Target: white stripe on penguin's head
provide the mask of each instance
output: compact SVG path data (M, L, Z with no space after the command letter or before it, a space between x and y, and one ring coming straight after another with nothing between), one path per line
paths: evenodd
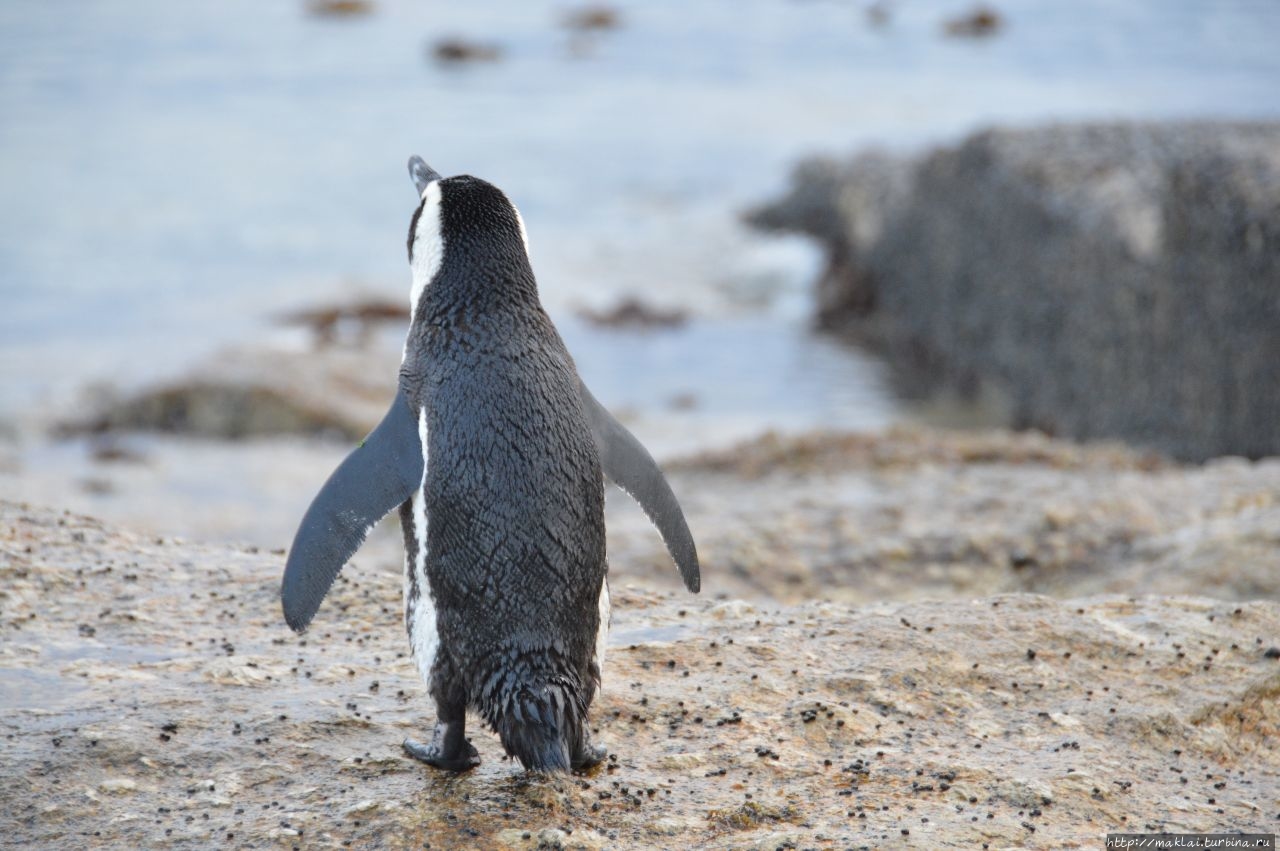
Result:
M422 209L417 217L410 262L412 274L411 304L412 316L416 317L419 304L424 292L441 267L445 248L441 225L441 208L442 194L439 180L434 180L427 185L422 193Z
M520 233L527 257L529 255L529 240L527 230L522 216L516 206L508 198L508 202L515 214Z

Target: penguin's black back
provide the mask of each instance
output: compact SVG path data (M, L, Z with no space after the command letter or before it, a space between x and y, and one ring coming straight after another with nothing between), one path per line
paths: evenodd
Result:
M604 571L603 484L597 452L581 408L571 363L550 324L529 316L531 326L481 319L470 328L434 330L428 383L428 470L425 486L428 512L428 574L434 591L445 647L474 660L516 636L535 644L545 636L574 640L569 650L578 658L589 658L597 630L594 615Z
M442 267L418 305L410 351L403 368L416 379L427 420L427 573L436 606L439 647L466 682L469 702L496 728L506 748L530 768L566 768L599 675L593 661L605 560L602 473L597 449L583 411L577 375L570 356L539 302L514 210L497 189L482 181L452 178L443 185L442 230L446 248Z

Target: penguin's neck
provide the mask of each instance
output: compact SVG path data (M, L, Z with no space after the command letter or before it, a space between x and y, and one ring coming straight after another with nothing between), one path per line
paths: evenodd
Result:
M449 325L483 316L496 318L506 315L515 318L530 312L542 312L534 276L526 256L511 253L487 254L472 253L456 261L446 253L444 261L428 283L421 286L419 281L414 281L414 293L418 294L417 303L413 305L413 321L439 325Z
M558 338L549 317L538 303L500 304L472 301L461 304L443 304L425 299L420 312L412 321L406 337L400 370L402 383L410 387L410 398L415 407L423 405L422 388L439 365L461 357L506 356L525 349L546 337Z

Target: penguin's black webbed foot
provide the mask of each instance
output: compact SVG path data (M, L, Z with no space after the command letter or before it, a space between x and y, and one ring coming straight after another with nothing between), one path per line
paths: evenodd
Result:
M571 760L571 767L575 770L589 769L601 763L607 757L607 746L591 744L589 740L584 739Z
M408 756L437 768L453 772L463 772L477 767L481 761L477 750L462 734L461 724L436 723L431 744L426 745L411 739L406 739L401 745Z
M453 754L447 754L433 742L430 746L411 739L406 739L403 743L403 748L407 755L436 768L453 772L461 772L470 770L478 766L481 762L476 748L467 741L464 748Z

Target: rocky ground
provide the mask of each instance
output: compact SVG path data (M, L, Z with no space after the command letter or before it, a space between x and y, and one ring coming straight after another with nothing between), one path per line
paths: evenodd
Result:
M716 580L733 594L797 602L811 598L863 603L1029 591L1063 597L1100 593L1209 595L1229 599L1280 599L1280 458L1256 462L1223 458L1201 466L1184 466L1115 446L1079 446L1034 434L942 432L902 428L881 435L819 434L793 438L773 437L677 463L672 474L678 493L685 494L700 546L716 569ZM658 545L643 528L615 520L621 545L645 546L632 560L660 565Z
M277 610L282 552L184 542L117 530L98 521L21 503L0 502L0 658L5 756L0 783L0 830L15 843L41 847L733 848L1098 847L1107 830L1277 830L1280 805L1280 462L1221 461L1187 468L1114 447L1082 448L1034 436L897 431L877 437L832 434L769 439L675 464L671 474L704 554L704 596L685 596L645 519L622 499L610 499L610 544L615 603L605 690L593 709L594 726L613 754L605 767L584 776L532 780L504 758L493 735L472 727L484 765L465 777L443 776L402 756L399 741L428 732L433 710L405 652L394 529L383 530L347 570L306 636L289 633Z

